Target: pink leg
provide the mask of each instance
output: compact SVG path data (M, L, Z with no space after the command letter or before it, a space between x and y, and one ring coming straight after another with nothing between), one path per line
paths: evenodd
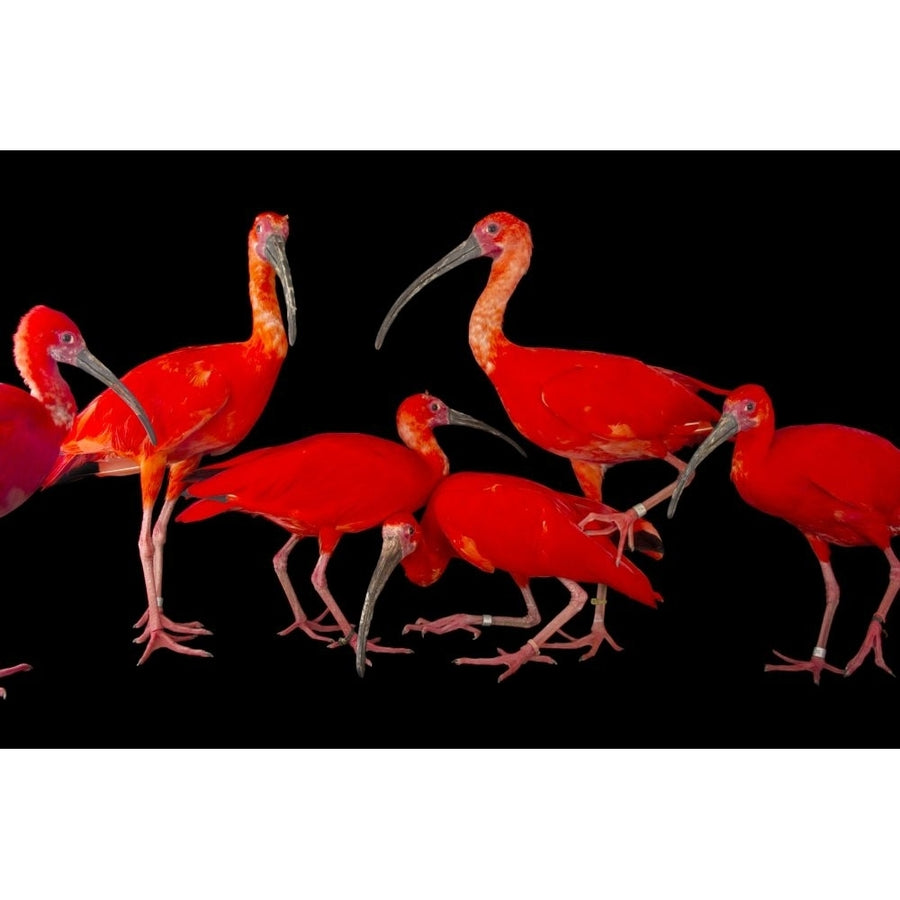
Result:
M875 664L891 675L895 675L885 662L882 649L882 636L888 633L882 628L892 603L900 587L900 562L890 547L884 551L890 565L890 571L888 587L879 606L868 627L866 636L858 652L847 665L844 671L845 676L851 675L861 664L870 652L874 652Z
M147 609L146 626L143 632L134 642L147 644L137 664L142 665L156 649L165 648L181 654L204 657L212 656L209 652L183 646L184 642L202 634L211 634L207 629L195 627L195 623L185 624L173 622L162 614L161 601L154 577L154 558L155 550L151 532L152 512L155 499L161 485L164 465L152 460L141 468L142 495L144 499L142 521L138 545L144 577L147 597Z
M331 632L340 630L340 625L319 625L321 619L328 613L327 609L314 620L309 620L302 608L291 582L287 571L288 557L297 543L301 540L301 536L293 535L273 558L273 566L287 598L294 616L294 622L286 628L277 633L281 636L285 636L295 630L301 630L314 639L327 642L332 640L317 632Z
M584 647L589 648L587 652L580 657L580 661L584 661L594 656L605 641L616 651L621 651L622 647L615 642L607 631L604 620L607 586L603 584L597 584L597 596L590 601L594 606L594 615L590 633L580 638L574 638L561 629L557 632L568 640L564 642L547 643L543 646L550 648L573 649Z
M17 664L17 665L4 669L0 669L0 679L22 672L29 671L33 668L28 664ZM0 685L0 699L5 699L7 695L6 690Z
M540 653L549 638L559 631L561 627L582 609L587 598L587 593L575 582L560 577L559 581L569 590L570 599L566 607L543 628L534 638L530 639L515 653L507 653L498 648L498 656L489 658L458 658L452 661L458 665L505 665L508 669L498 677L498 683L515 672L528 661L556 664L556 660Z
M332 554L328 551L322 551L312 575L312 584L339 626L343 637L329 644L330 649L343 646L350 646L355 653L358 637L355 629L349 622L333 597L327 584L326 575L327 566ZM369 638L367 642L367 649L374 652L397 653L403 653L408 654L414 652L408 648L394 648L377 645L378 638ZM367 657L366 664L371 665Z
M526 604L526 615L517 617L509 616L493 616L489 614L478 615L466 614L455 614L431 621L421 618L414 623L404 626L402 633L406 634L410 631L419 631L423 636L427 633L444 634L457 630L464 630L473 634L473 638L479 637L481 633L476 626L487 627L496 625L520 628L532 627L540 623L540 615L528 584L519 586Z
M842 670L825 662L826 646L833 618L838 605L840 591L830 561L830 551L827 544L817 538L805 534L819 561L825 584L825 608L816 645L809 660L798 660L773 650L773 653L787 664L767 664L763 671L810 671L817 686L820 682L820 675L823 670L841 674Z
M162 589L163 579L163 558L168 526L175 507L184 487L183 477L196 469L199 462L199 458L173 464L169 470L169 483L164 502L152 531L154 580L157 594L157 605L161 611L163 607ZM202 623L197 621L181 623L175 623L167 619L172 629L181 633L212 634L204 628ZM149 614L145 612L135 624L134 628L141 628L147 624Z

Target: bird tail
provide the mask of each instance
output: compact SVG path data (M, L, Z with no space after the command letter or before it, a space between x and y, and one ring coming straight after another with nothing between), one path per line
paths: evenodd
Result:
M116 459L102 460L88 455L77 454L71 455L61 454L41 485L42 490L54 485L75 481L94 476L102 477L138 474L140 470L139 465L130 459Z
M229 501L229 497L223 495L218 497L213 497L197 500L176 516L176 522L195 522L205 520L228 511L234 508ZM183 496L189 496L186 492Z
M720 388L679 372L656 366L654 368L696 393L701 391L705 391L711 393L722 396L726 396L730 393L730 389Z

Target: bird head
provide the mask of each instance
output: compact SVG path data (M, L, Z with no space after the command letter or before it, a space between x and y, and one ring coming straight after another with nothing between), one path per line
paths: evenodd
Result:
M754 429L765 423L774 424L774 414L771 400L764 388L755 384L748 384L740 387L731 392L724 401L720 418L713 429L696 449L678 479L668 507L667 515L669 519L673 517L680 497L684 489L691 480L699 464L721 445L733 439L740 433Z
M383 321L376 338L375 347L380 349L390 327L402 308L425 286L447 272L472 259L486 257L497 259L511 243L515 242L520 246L524 245L530 260L532 241L529 227L525 222L507 212L496 212L480 220L474 227L468 238L420 275L396 300Z
M268 212L257 215L250 233L251 246L258 257L273 267L281 283L286 307L289 345L294 345L296 338L296 299L286 252L286 242L289 232L288 216Z
M369 582L360 619L356 652L356 669L359 676L364 677L366 664L366 645L376 601L391 574L398 565L418 548L421 534L418 524L411 514L397 514L386 519L382 527L382 548L380 556Z

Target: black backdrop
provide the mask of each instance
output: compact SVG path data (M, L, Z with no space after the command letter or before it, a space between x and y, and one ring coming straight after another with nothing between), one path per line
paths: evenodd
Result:
M264 414L239 450L246 450L332 429L394 436L394 411L403 396L423 389L512 433L492 386L471 357L466 340L467 317L488 273L488 261L473 261L430 286L402 312L380 352L372 343L384 313L410 280L467 236L476 219L503 208L530 222L535 245L532 265L507 309L506 332L522 344L589 348L632 355L727 387L754 380L770 389L780 424L836 420L900 439L893 395L895 252L890 211L896 208L895 154L822 152L353 152L3 153L0 162L8 189L0 222L4 296L0 330L11 336L21 315L36 302L58 307L76 319L93 351L117 373L177 346L243 339L250 333L245 236L256 213L269 209L291 215L289 255L299 302L299 335ZM529 633L498 628L474 642L466 635L400 637L401 625L420 616L519 610L522 601L508 575L485 575L456 560L438 585L419 591L395 573L378 605L373 635L416 649L413 656L372 655L374 665L360 681L349 649L330 650L300 634L276 637L291 617L270 561L288 536L271 523L239 514L169 529L164 594L170 616L203 621L215 634L196 641L215 656L198 660L158 650L141 668L131 626L145 606L137 543L141 504L137 478L83 481L46 490L0 522L5 576L0 614L0 667L27 660L35 669L5 680L10 696L0 709L0 743L12 747L865 747L897 744L890 725L900 686L870 660L849 680L826 672L817 688L808 674L763 673L773 648L806 659L815 641L824 603L819 567L799 532L744 505L728 479L729 452L723 449L704 464L671 523L663 506L650 514L667 543L664 560L640 562L666 600L655 612L612 594L607 623L624 650L579 663L580 651L554 651L558 666L528 665L499 685L500 667L453 667L452 658L520 647ZM877 550L838 550L833 561L844 592L829 642L829 660L841 665L855 653L886 584L888 566ZM510 471L574 491L569 464L530 445L526 461L489 437L460 428L438 433L454 468ZM381 543L376 532L345 538L328 571L333 594L354 620ZM606 499L623 508L667 484L673 473L663 462L620 466L607 477ZM320 609L308 580L316 557L315 541L304 541L291 557L291 574L308 612ZM543 579L534 588L546 622L567 599L562 585ZM88 375L65 369L81 404L98 390ZM20 383L9 351L0 358L1 380ZM887 662L900 669L890 617ZM588 608L571 625L580 634L590 627Z

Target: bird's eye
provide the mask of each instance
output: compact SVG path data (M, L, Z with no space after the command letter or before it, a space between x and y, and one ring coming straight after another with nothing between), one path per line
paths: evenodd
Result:
M407 525L405 529L405 533L407 538L411 538L412 537L414 532L412 526L408 525Z
M756 403L753 401L747 401L745 405L745 411L748 413L753 413L756 408Z
M498 223L490 223L487 227L487 231L491 234L495 234L499 232L500 229Z
M440 408L439 404L436 402L432 402L430 406L430 410L434 413L438 412Z
M261 223L257 223L256 227L255 229L257 234L261 234L262 230L262 226Z
M60 334L60 339L63 343L68 344L72 343L75 339L73 334L70 332L64 332Z

